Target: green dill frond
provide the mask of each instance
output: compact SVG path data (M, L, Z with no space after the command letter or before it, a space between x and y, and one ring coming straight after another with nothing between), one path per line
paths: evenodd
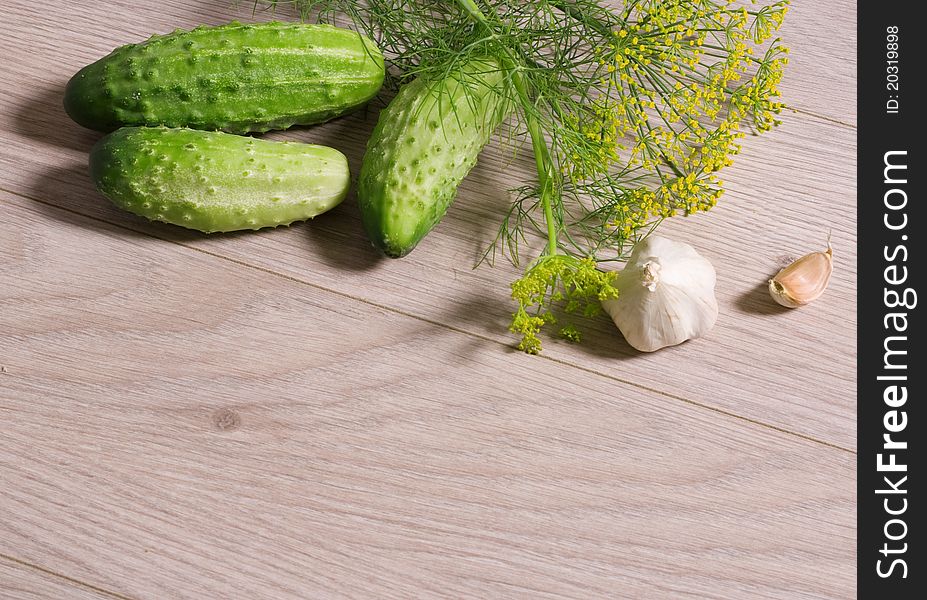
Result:
M627 0L617 7L606 6L601 0L291 0L304 19L353 26L376 41L388 59L391 86L417 76L444 77L475 56L495 57L511 85L515 115L508 129L510 141L531 146L537 163L537 182L512 190L512 204L483 260L491 263L499 253L517 264L530 236L548 240L542 256L512 288L519 305L512 328L523 336L522 347L527 353L541 350L537 334L551 316L547 307L577 293L566 293L580 272L596 281L599 290L606 288L594 264L625 259L633 245L666 218L711 210L724 191L718 172L730 165L747 130L763 133L776 125L782 108L778 88L789 53L775 36L787 12L788 0L757 0L746 6L727 0ZM287 0L270 0L261 3L276 6Z

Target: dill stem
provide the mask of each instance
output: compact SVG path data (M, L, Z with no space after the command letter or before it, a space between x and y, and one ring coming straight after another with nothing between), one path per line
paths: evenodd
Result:
M558 230L553 211L552 196L554 188L552 159L540 123L532 111L534 105L523 76L510 52L506 50L504 59L504 67L509 71L515 90L524 109L524 116L531 141L540 185L539 196L544 212L547 229L547 254L552 256L556 254L558 249ZM489 29L488 20L474 0L455 0L473 21Z
M473 20L481 24L486 24L487 22L485 16L477 4L472 0L455 0L462 7Z
M544 212L548 235L547 251L549 255L557 254L558 244L558 239L556 222L554 218L551 196L554 190L551 157L540 124L534 115L527 111L525 117L532 144L540 186L540 198ZM519 73L513 73L513 83L520 98L523 103L530 103L530 99L523 79Z

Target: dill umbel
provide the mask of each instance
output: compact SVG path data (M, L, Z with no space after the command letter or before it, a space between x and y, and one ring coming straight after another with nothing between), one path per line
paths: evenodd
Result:
M521 349L533 353L541 351L537 334L543 325L557 321L550 310L556 304L589 312L589 304L609 296L611 276L597 267L605 262L626 260L631 247L668 216L693 214L713 208L724 190L718 171L731 164L746 130L762 133L777 125L781 107L778 88L789 53L775 36L788 10L788 1L742 3L714 0L629 0L622 2L582 0L293 0L303 18L326 22L349 21L379 44L390 65L390 86L419 76L438 77L452 73L475 55L495 56L504 70L516 109L508 135L530 144L537 167L537 181L514 190L513 202L483 260L491 262L499 252L518 265L525 236L534 231L546 240L546 245L512 289L517 308L511 329L522 336ZM574 326L561 329L567 339L579 338Z

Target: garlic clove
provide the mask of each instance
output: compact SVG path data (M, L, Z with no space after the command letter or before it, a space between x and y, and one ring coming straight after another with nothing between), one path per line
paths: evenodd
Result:
M826 251L810 253L795 261L780 271L768 282L770 294L775 301L781 305L790 308L795 308L808 304L822 295L829 283L833 270L833 252L829 243Z
M636 245L624 270L618 273L615 283L619 293L618 298L604 301L603 307L630 344L639 351L650 352L704 335L714 327L718 316L718 306L714 293L716 274L712 265L689 245L652 235Z

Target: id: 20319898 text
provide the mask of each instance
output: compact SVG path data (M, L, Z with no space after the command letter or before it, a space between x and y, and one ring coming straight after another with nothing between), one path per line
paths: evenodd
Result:
M900 65L900 42L899 27L894 25L886 27L886 90L888 93L888 98L886 102L886 114L898 114L900 109L900 77L899 73Z

